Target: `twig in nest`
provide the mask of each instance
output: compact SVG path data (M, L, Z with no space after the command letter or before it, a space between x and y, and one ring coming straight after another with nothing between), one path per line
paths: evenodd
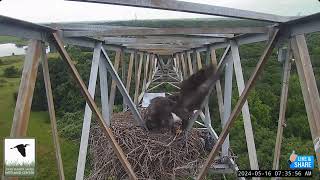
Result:
M170 179L178 177L185 178L194 175L199 169L207 156L207 152L204 150L203 145L199 140L200 136L200 131L194 129L189 132L187 140L184 136L174 135L170 130L162 130L159 132L148 132L133 125L134 120L130 112L119 113L113 114L112 125L111 127L115 138L124 152L127 158L139 179ZM97 125L92 125L90 135L90 153L92 161L92 171L88 178L89 179L106 179L111 178L120 179L124 179L128 178L125 171L100 127Z

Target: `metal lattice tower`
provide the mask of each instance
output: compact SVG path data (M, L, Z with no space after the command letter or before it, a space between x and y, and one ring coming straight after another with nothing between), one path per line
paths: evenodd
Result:
M276 46L282 49L279 58L284 62L283 73L283 84L281 96L279 121L275 151L273 168L278 169L283 130L288 92L288 80L290 76L291 60L294 56L297 68L311 132L318 163L320 165L320 99L304 34L320 31L320 13L304 17L287 17L269 14L223 7L172 0L72 0L74 1L89 2L158 9L186 12L268 22L272 24L264 27L254 27L168 28L129 27L123 26L109 26L102 23L60 23L41 25L6 17L0 15L0 35L7 35L31 39L26 56L10 136L19 137L26 135L32 99L36 79L38 64L42 61L49 110L52 127L57 163L60 179L64 179L64 175L58 138L49 72L45 49L45 43L49 43L51 47L56 49L67 64L83 95L87 102L85 110L77 170L76 179L83 179L92 112L95 114L122 165L131 179L137 178L132 168L115 139L109 127L115 98L116 88L118 88L123 98L124 107L129 109L140 126L145 127L137 108L145 93L166 83L178 89L177 83L187 78L206 64L213 64L218 72L225 72L224 89L218 80L215 87L219 106L219 115L223 128L222 133L218 136L211 124L208 98L203 104L203 109L195 113L193 120L208 130L216 142L197 179L204 178L217 154L222 147L221 158L226 162L213 170L217 173L230 173L230 169L237 172L238 168L233 159L229 157L229 132L237 117L242 113L251 170L259 169L247 98L257 78L261 73L267 60ZM87 88L65 49L63 44L69 44L93 49L93 55L89 84ZM244 81L239 52L239 45L267 41L266 47L249 79ZM233 72L237 86L240 97L233 110L231 106ZM102 113L98 109L94 97L98 74L100 79ZM116 51L114 65L110 60L106 50ZM123 53L129 53L130 57L128 67L124 67ZM222 58L218 61L216 55L216 49L225 49ZM135 81L135 93L133 97L129 96L130 84ZM107 77L108 72L112 77L112 84L109 92ZM205 59L201 59L202 52L206 54ZM289 48L282 48L287 41ZM118 75L120 64L122 77ZM128 69L127 75L124 68ZM198 121L199 116L202 122Z

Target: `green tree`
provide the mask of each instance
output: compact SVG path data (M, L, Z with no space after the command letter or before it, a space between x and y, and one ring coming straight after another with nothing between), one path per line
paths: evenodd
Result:
M8 78L15 78L19 77L20 73L18 69L14 66L11 66L5 69L4 70L4 76Z

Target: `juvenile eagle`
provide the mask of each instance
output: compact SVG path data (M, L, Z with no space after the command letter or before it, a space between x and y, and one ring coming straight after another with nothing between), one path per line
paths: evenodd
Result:
M20 144L12 148L9 149L12 149L17 148L17 149L23 157L26 157L26 152L25 147L29 145L30 144Z
M146 125L149 130L153 130L163 128L163 127L172 128L175 122L182 121L182 130L185 130L188 126L190 122L192 116L195 110L200 110L202 104L208 94L215 83L219 79L219 74L214 72L214 67L211 65L200 70L181 83L180 87L181 87L180 91L176 94L171 96L165 97L159 97L152 99L148 108L147 107L147 112L145 117Z

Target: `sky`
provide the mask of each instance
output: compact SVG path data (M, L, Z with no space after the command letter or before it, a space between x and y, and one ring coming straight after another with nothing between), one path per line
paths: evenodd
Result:
M62 22L85 21L100 21L146 19L166 19L189 18L210 18L215 16L203 15L170 11L160 10L146 9L130 7L111 5L91 3L64 1L65 0L0 0L0 15L7 16L23 20L37 23L52 22ZM287 16L307 15L320 12L320 0L184 0L184 1L201 3L241 9Z

